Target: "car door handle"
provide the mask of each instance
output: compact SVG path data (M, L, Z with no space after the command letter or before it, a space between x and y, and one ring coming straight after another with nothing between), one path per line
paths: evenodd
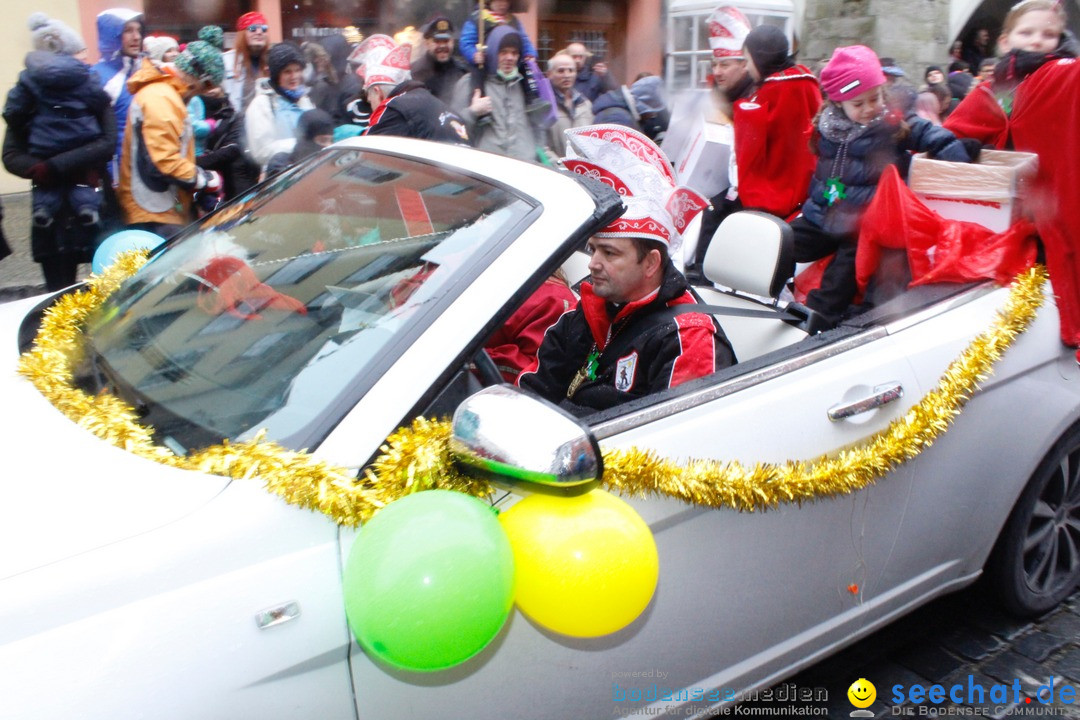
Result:
M852 402L836 404L827 411L828 418L835 422L876 409L903 397L904 393L902 385L899 381L893 381L873 387L870 395Z

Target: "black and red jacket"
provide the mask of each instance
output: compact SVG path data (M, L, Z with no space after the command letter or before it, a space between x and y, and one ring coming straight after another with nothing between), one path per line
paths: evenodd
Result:
M535 364L519 376L518 385L578 414L585 414L609 408L710 374L735 363L734 353L726 337L710 314L676 311L680 306L696 303L684 278L667 260L661 285L656 292L642 299L617 307L594 294L590 283L582 283L580 300L576 309L565 314L546 332ZM599 354L595 377L582 382L571 398L566 396L575 376L585 365L594 345Z
M432 140L451 143L467 144L469 139L466 127L461 118L447 105L436 97L420 82L408 80L393 88L389 96L372 114L366 135L389 135Z

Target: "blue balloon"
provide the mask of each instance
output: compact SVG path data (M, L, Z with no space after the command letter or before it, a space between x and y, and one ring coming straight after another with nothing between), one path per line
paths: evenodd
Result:
M153 250L166 240L160 236L144 230L128 229L115 233L104 239L95 252L92 261L92 272L99 275L114 262L120 254L132 250L142 249Z

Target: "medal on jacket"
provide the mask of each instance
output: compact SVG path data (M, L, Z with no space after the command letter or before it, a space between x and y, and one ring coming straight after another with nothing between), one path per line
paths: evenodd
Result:
M829 206L834 205L838 200L846 198L846 187L839 177L834 177L826 180L824 193L823 191L824 198Z
M599 365L598 361L600 353L594 343L592 350L586 358L585 363L576 373L568 387L566 396L568 399L573 397L582 384L587 380L592 381L596 379L596 374Z

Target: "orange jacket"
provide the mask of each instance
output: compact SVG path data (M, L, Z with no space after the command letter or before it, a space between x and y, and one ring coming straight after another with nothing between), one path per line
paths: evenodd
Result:
M191 208L192 191L197 177L192 127L182 95L188 89L180 79L144 60L142 65L127 82L133 97L129 110L122 152L117 193L127 224L149 222L185 225L193 219Z

